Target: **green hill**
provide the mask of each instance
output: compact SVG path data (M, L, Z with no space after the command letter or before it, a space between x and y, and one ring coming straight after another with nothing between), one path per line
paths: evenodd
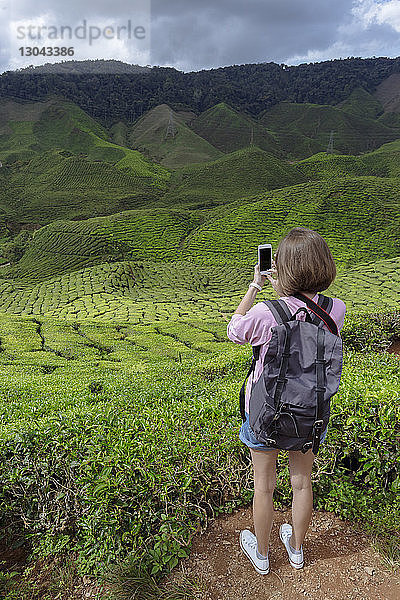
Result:
M10 221L35 222L43 225L61 218L80 219L103 214L109 214L147 204L150 200L159 198L166 186L169 172L159 166L149 163L140 153L132 151L115 165L108 162L92 160L83 154L75 155L67 151L50 150L35 156L29 160L8 165L0 169L0 222Z
M316 180L342 178L348 176L355 177L359 177L371 175L376 176L383 176L382 172L379 167L379 161L371 160L367 165L364 159L370 154L358 156L333 154L328 154L325 152L320 152L300 161L296 162L295 167L301 173L305 179L310 181Z
M363 118L366 117L372 119L378 118L385 111L380 101L361 87L356 87L347 99L335 106L343 111Z
M15 266L3 268L2 277L35 282L60 274L120 258L132 260L174 261L178 260L193 261L198 264L223 264L229 259L243 265L253 261L252 257L258 244L266 240L276 245L281 235L292 226L301 225L315 229L325 236L331 245L340 270L377 258L392 258L400 254L400 243L398 235L400 209L398 201L399 178L347 177L342 179L329 179L299 184L230 202L207 211L161 208L126 211L118 214L79 221L56 221L36 231L29 248Z
M230 202L237 199L254 195L266 190L284 187L306 180L293 166L254 146L251 146L228 154L217 160L199 165L191 165L175 171L172 175L168 192L163 198L164 203L189 205L193 208L205 208Z
M349 111L350 106L355 104L350 100L344 110L328 105L320 105L307 103L299 104L288 102L282 102L265 112L260 118L260 122L271 131L273 131L286 153L295 158L303 158L327 149L330 137L330 132L334 131L334 151L346 154L356 154L376 148L383 144L399 137L398 131L390 128L375 119L364 117Z
M349 155L329 154L323 152L315 154L310 157L297 162L293 167L306 180L319 180L327 178L337 178L349 176L359 176L396 177L400 177L400 139L396 141L384 144L372 152L365 153L358 156Z
M32 157L38 152L56 148L80 152L93 150L94 147L107 147L108 134L103 127L73 103L62 98L53 97L43 102L30 102L24 103L7 100L1 100L0 135L0 159L5 162Z
M3 220L32 221L43 224L59 218L85 218L98 214L107 214L134 207L157 198L165 188L170 175L168 170L148 160L140 152L109 142L107 131L74 104L57 98L53 98L43 103L18 103L3 100L0 124L0 156L3 166L0 170L0 183L1 189L0 208Z
M223 155L220 151L190 129L186 124L186 114L173 111L167 105L163 104L152 109L140 118L125 135L128 146L147 153L157 162L168 168L174 168L189 164L210 161ZM172 117L171 135L167 135L170 114Z
M106 216L76 221L55 221L35 231L31 244L23 256L15 266L3 268L0 275L21 281L36 282L44 280L50 277L105 262L113 262L123 255L134 260L176 260L180 255L180 246L185 236L202 221L202 217L190 211L161 209L151 210L144 209L127 211Z
M385 112L400 113L400 73L394 72L381 81L374 93L374 97L383 105Z
M400 134L400 113L390 112L384 112L378 119L379 122L386 126L391 128L395 130Z
M31 138L26 137L20 140L20 145L30 150L37 151L60 147L67 149L73 149L78 142L80 151L86 146L89 151L94 151L92 147L101 147L110 149L110 157L112 157L112 149L118 149L115 144L110 143L110 134L101 124L86 113L78 106L72 102L60 96L52 96L41 102L24 102L2 99L0 101L2 110L0 120L1 133L6 136L14 132L26 136L30 134ZM33 147L28 145L34 143Z
M19 159L32 158L39 153L51 150L69 151L73 154L84 155L90 159L111 163L121 170L130 171L130 175L145 176L153 176L160 179L167 177L166 171L148 161L137 152L125 147L112 143L109 138L109 133L98 123L73 103L61 98L51 98L45 102L23 104L2 100L2 116L0 122L0 160L6 163Z
M182 244L182 257L206 263L220 264L232 259L244 264L252 263L258 244L268 242L276 246L280 237L293 226L304 226L315 230L325 237L332 250L340 272L360 262L400 256L399 226L400 208L398 200L400 183L398 179L367 177L349 178L326 180L301 184L268 192L246 202L238 201L225 206L216 219L210 219L196 229Z
M222 102L200 114L199 116L191 121L190 125L195 132L207 140L214 146L226 154L248 146L252 143L265 151L278 156L283 156L283 153L274 135L267 131L265 127L256 120L235 110L225 103Z

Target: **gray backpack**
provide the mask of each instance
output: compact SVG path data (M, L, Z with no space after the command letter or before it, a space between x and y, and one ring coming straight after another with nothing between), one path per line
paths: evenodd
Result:
M249 405L249 425L256 439L261 443L272 448L291 450L300 450L304 453L311 449L315 455L319 449L321 434L328 425L330 413L330 399L338 390L342 368L342 342L335 322L329 314L333 305L333 299L319 294L318 303L299 293L294 295L305 303L307 308L301 307L292 315L286 303L282 300L264 301L272 313L278 324L271 329L272 335L264 360L263 371L259 379L252 384ZM259 358L260 346L253 346L253 361L240 391L240 407L243 423L245 419L244 399L246 379L254 369L256 362ZM305 312L305 322L296 318L300 312ZM324 323L329 330L323 328Z

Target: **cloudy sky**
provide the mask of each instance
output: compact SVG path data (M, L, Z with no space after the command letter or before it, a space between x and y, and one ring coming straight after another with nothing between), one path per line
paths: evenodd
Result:
M400 55L400 0L201 0L85 0L0 0L0 71L60 60L93 58L113 58L134 64L171 66L183 71L206 69L236 64L273 61L293 65L305 62L317 62L334 58L383 56L394 57ZM21 56L27 53L26 47L73 47L75 56Z

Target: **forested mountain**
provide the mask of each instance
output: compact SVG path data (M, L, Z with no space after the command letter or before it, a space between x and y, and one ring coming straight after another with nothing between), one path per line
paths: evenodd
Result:
M55 93L72 100L92 116L106 123L122 120L133 121L152 108L164 103L176 110L188 109L200 113L221 102L225 102L238 111L254 116L282 101L301 103L305 102L335 105L349 97L353 90L360 87L371 93L387 78L400 72L400 58L372 58L364 59L351 57L343 60L336 60L292 66L270 62L229 66L215 69L184 73L173 68L155 67L141 72L121 73L120 65L111 73L93 73L93 61L85 61L81 65L76 61L72 61L68 72L68 63L63 63L63 73L53 73L46 65L29 71L6 72L0 76L0 97L12 97L38 100ZM102 65L104 71L108 65Z

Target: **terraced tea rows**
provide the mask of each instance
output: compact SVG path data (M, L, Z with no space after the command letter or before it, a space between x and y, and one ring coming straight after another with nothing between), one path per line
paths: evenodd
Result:
M190 129L186 123L186 116L171 109L165 103L151 110L140 118L130 129L126 134L127 145L132 148L136 148L149 154L158 163L168 168L175 168L192 163L199 163L216 159L222 155L221 151ZM167 137L167 132L171 113L173 122L172 130Z
M199 317L193 318L189 329L186 324L162 322L149 324L127 322L115 323L101 323L88 320L72 320L64 321L59 318L14 316L0 313L0 369L7 369L12 373L19 373L21 366L41 369L43 373L53 373L55 369L70 370L94 366L118 370L141 371L147 363L178 362L231 349L231 344L226 337L226 323L220 320L212 321Z
M181 242L191 229L201 222L201 218L184 211L171 211L160 209L156 211L128 211L105 217L94 218L83 221L56 221L36 231L30 246L16 266L3 269L1 275L22 280L39 281L57 274L81 268L88 265L111 261L127 256L135 260L152 259L156 261L168 259L173 260L179 257Z
M340 271L357 263L383 258L391 258L400 255L400 243L398 235L400 219L400 207L398 202L399 184L398 179L380 179L371 177L325 181L303 184L269 192L244 203L240 201L229 205L219 217L207 221L195 230L182 246L182 256L187 259L192 257L205 263L222 264L229 256L244 263L251 261L258 244L263 241L272 243L275 247L283 233L296 226L304 226L316 230L324 236L332 250Z
M285 187L306 181L307 177L294 167L257 147L253 146L230 153L215 161L205 163L201 165L192 165L182 169L178 169L172 174L168 191L162 198L163 204L184 205L194 209L200 209L210 206L222 205L241 198L246 198L270 189Z
M277 139L286 153L298 158L302 158L326 150L329 139L330 131L335 131L334 142L336 152L347 154L356 154L372 150L380 145L398 138L398 131L391 128L374 118L367 116L368 112L361 115L349 112L348 106L343 110L340 106L320 105L309 103L296 103L284 101L267 110L260 118L260 123L271 131L276 133Z
M316 154L307 159L298 162L293 166L299 174L308 179L316 180L358 176L359 177L367 176L382 177L399 177L400 172L399 165L400 148L397 142L384 145L375 151L358 156L340 155L329 155L325 153Z
M191 262L122 261L109 264L104 263L52 278L37 284L24 283L4 279L0 281L0 310L4 313L53 317L77 320L92 320L98 322L128 322L132 324L178 323L204 319L222 323L229 319L245 292L253 274L253 265L244 266L240 263L213 265L197 265ZM374 310L377 306L395 308L400 302L400 257L371 263L361 264L339 274L336 280L327 293L341 298L347 303L349 310ZM267 284L257 300L275 297L271 287Z
M344 299L350 311L368 311L392 309L399 309L400 303L400 257L379 261L371 263L358 265L339 275L335 282L332 285L329 291L331 295L340 297Z
M239 297L240 291L251 279L252 269L242 270L234 266L219 268L202 267L183 262L168 263L147 261L138 263L125 261L118 263L105 263L51 278L35 285L11 280L0 280L0 310L14 314L59 316L63 318L90 318L98 320L126 320L149 323L160 320L201 318L208 315L211 319L220 318L225 312L229 312L233 300Z

